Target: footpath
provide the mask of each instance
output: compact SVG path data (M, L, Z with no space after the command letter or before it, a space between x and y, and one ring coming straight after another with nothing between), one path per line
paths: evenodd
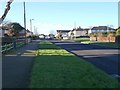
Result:
M34 59L36 55L36 50L38 49L37 44L41 41L37 40L39 41L33 41L33 42L26 45L15 50L11 51L6 54L2 55L2 88L28 88L29 82L31 72Z

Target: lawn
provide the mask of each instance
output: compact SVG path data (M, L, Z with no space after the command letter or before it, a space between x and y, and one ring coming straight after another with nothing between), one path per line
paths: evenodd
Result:
M85 44L91 44L98 45L107 46L111 47L120 48L120 43L114 42L102 42L94 41L90 41L90 38L76 38L73 40L78 41Z
M32 71L30 81L30 88L117 88L118 86L118 82L113 78L109 76L105 73L97 68L91 64L79 58L63 49L60 48L51 43L46 41L42 41L41 43L40 41L39 48L41 48L37 51L38 53L37 58L36 56Z
M119 48L120 48L120 43L114 42L90 42L89 44L99 45L112 47Z
M75 41L86 42L86 41L90 41L90 38L74 38Z

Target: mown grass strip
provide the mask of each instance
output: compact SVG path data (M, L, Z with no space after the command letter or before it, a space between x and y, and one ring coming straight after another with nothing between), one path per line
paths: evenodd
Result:
M38 51L38 56L36 57L34 65L32 71L32 75L30 84L30 88L117 88L118 86L118 82L113 78L109 76L108 75L91 64L77 57L63 49L60 48L49 42L40 42L39 46L40 48Z
M114 42L102 42L94 41L90 41L90 38L74 38L75 41L79 41L79 42L87 44L91 44L98 45L111 47L120 48L120 43Z
M90 41L90 38L74 38L75 41L86 42L86 41Z
M93 44L98 45L111 47L120 48L120 43L114 42L99 42L95 43L96 42L92 43L89 44Z

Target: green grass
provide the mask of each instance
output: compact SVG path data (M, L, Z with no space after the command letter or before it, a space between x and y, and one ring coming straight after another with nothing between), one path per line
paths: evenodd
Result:
M74 38L75 41L85 42L86 41L90 41L90 38Z
M94 44L98 45L107 46L111 47L120 48L120 43L112 42L98 42L96 43L95 41L94 43L90 43L90 44Z
M35 59L34 65L33 66L31 80L30 84L30 88L117 88L118 84L118 83L116 80L109 76L108 75L91 64L81 59L80 59L72 54L63 49L61 49L53 44L52 44L49 42L40 42L39 47L40 45L40 49L38 51L38 55Z
M38 48L43 49L60 49L60 47L57 47L53 44L49 42L45 41L43 42L41 41L38 46Z
M90 39L88 38L75 38L74 40L76 41L80 41L81 43L88 44L93 44L105 46L115 47L116 48L120 48L120 43L114 42L102 42L94 41L90 41Z

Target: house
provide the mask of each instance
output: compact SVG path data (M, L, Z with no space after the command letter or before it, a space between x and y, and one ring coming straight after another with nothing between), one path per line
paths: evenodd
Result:
M25 37L26 33L26 29L25 28L23 29L19 32L19 37Z
M63 37L68 36L68 33L72 30L57 30L57 33L61 33Z
M62 35L60 36L64 39L68 39L69 37L69 32L72 30L57 30L57 34L54 36L56 37L60 35Z
M99 33L110 32L114 32L116 30L112 28L107 26L97 26L95 27L94 27L90 29L89 30L88 32L89 34L94 33Z
M54 34L49 34L48 36L53 39L55 36Z
M33 35L33 33L27 29L27 31L24 27L19 33L19 37L28 37Z
M28 37L33 35L33 32L32 32L27 29L26 32L26 36Z
M39 38L41 39L45 39L45 35L43 34L39 34Z
M80 27L76 29L73 29L72 31L74 35L74 37L87 36L88 34L88 30L90 29L86 28L84 29Z

